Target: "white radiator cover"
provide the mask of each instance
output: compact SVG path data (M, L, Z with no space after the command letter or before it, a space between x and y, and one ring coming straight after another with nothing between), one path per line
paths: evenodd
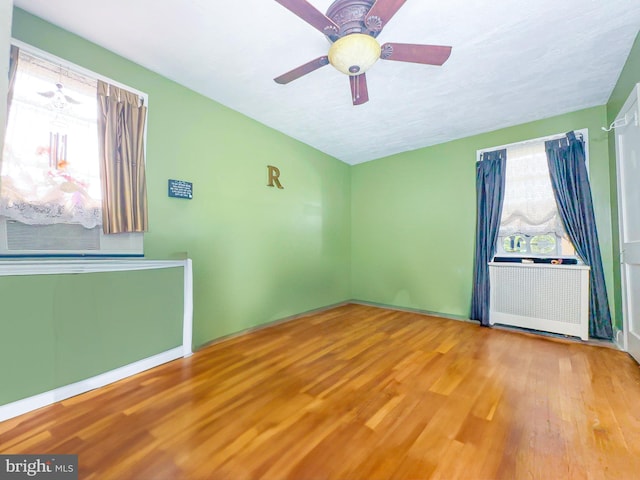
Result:
M581 265L566 265L503 263L490 262L489 266L491 291L490 306L490 324L501 324L579 337L583 340L588 340L589 279L589 267Z

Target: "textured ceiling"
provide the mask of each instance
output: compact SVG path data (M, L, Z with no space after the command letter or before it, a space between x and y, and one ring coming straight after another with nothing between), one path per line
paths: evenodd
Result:
M329 43L323 35L273 0L15 0L15 5L110 50L347 163L354 164L463 137L606 103L640 28L640 5L638 0L492 0L408 0L379 35L380 43L389 42L452 45L451 58L441 67L379 60L367 74L370 102L359 106L352 105L348 78L328 65L287 85L277 85L272 78L327 53ZM333 0L309 0L318 9L325 12Z

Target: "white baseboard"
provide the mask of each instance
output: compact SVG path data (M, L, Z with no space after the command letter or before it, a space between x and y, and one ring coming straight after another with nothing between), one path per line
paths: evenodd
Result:
M182 357L187 353L183 346L180 346L121 367L75 383L67 385L39 394L7 404L0 406L0 422L66 399L112 383Z
M418 308L396 306L388 304L353 299L345 303L356 304L381 308L389 310L412 313L454 320L478 324L478 320L472 320L467 317L422 309Z

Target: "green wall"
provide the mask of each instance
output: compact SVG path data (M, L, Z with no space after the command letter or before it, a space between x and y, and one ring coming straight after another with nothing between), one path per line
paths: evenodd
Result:
M147 144L147 174L149 201L150 232L145 236L145 254L150 258L174 258L186 255L193 259L194 283L194 346L198 347L213 339L271 321L350 299L350 171L347 165L116 55L16 8L13 20L13 37L147 93L149 97ZM194 199L190 201L167 198L167 179L187 180L194 183ZM280 168L283 190L267 187L267 164Z
M433 146L358 165L352 168L352 297L364 301L441 313L455 317L470 318L475 227L475 163L477 150L588 127L590 173L596 217L608 290L612 293L613 283L608 138L600 128L606 123L606 107L601 106Z
M0 304L2 308L2 325L0 339L0 405L41 393L97 375L182 345L183 304L182 299L183 267L172 267L163 269L120 272L0 277Z
M636 38L629 56L606 106L607 110L607 125L611 124L615 119L635 85L640 81L640 32ZM611 199L613 226L613 254L615 259L620 258L617 189L615 131L612 130L609 134L610 177L611 187ZM622 329L623 322L622 315L621 280L619 262L614 262L614 277L615 293L614 298L616 309L615 325L618 330Z
M192 257L194 273L194 344L196 348L214 339L275 320L352 299L430 311L461 318L469 318L475 226L475 168L476 150L577 129L589 129L590 175L609 297L620 284L613 260L617 254L617 227L611 218L611 204L615 205L615 164L611 164L613 138L599 129L612 120L640 75L640 47L637 41L609 104L392 156L352 167L250 119L169 80L16 8L13 17L13 37L149 94L147 157L150 229L145 238L145 254L152 259ZM22 353L19 345L57 355L61 363L49 365L37 360L6 376L11 389L4 402L41 391L21 382L16 373L30 374L47 389L120 365L181 343L175 322L166 323L182 309L181 295L167 292L141 313L128 300L110 314L87 318L81 311L107 307L94 293L104 288L103 281L92 275L86 283L73 276L1 277L3 365ZM134 334L146 347L134 354L122 325L109 319L129 309L144 319ZM114 348L111 355L73 367L76 356L102 346L93 343L94 332L111 342L124 341L124 351ZM190 201L167 198L168 178L194 182L194 199ZM284 190L266 187L267 165L279 166ZM71 308L75 291L82 291L92 299L83 309ZM152 289L166 274L148 271L143 282ZM51 342L48 336L63 328L71 343ZM44 302L28 303L34 291L44 292ZM47 335L36 334L31 321L37 318ZM612 310L619 327L619 291ZM62 358L59 353L68 347L73 354ZM136 283L137 275L119 274Z

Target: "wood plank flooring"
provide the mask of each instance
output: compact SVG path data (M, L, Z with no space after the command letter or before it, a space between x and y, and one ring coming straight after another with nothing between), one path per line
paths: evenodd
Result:
M359 305L347 305L236 337L203 349L188 359L175 361L139 375L0 424L0 453L78 453L81 479L279 479L640 479L640 368L629 356L617 350L506 331L481 328L474 324Z

